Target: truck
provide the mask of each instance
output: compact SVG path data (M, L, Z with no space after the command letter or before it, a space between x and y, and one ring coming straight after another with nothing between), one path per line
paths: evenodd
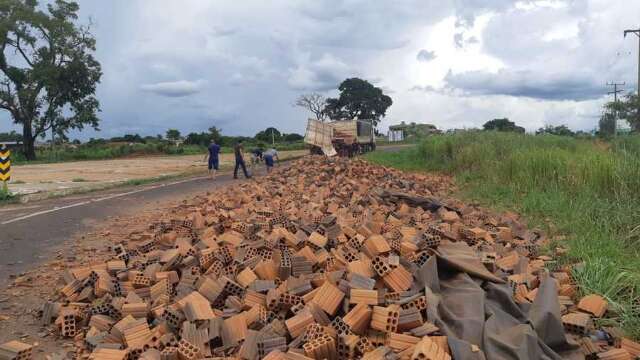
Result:
M311 154L324 154L328 156L340 156L351 157L355 155L375 150L375 137L373 123L371 120L364 119L340 120L325 122L315 119L309 119L307 125L304 142L311 145Z

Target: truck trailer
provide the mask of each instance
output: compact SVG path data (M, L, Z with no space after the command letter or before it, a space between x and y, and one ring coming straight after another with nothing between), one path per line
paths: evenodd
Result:
M311 145L311 153L316 154L324 154L328 156L334 156L334 155L351 157L352 156L375 150L375 139L374 128L371 120L362 119L346 120L341 120L325 122L309 118L305 135L305 143Z

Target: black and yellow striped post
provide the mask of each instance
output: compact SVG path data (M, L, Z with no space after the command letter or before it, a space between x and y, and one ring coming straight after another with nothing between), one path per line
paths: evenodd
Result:
M11 153L9 149L3 143L0 148L0 179L3 183L3 190L7 191L7 181L9 181L11 176L11 161L10 157Z

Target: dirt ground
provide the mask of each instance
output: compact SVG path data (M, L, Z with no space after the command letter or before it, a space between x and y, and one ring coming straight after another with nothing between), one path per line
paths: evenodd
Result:
M12 167L12 180L9 184L10 191L19 194L62 194L78 191L103 188L115 184L138 179L145 179L176 175L187 173L205 173L207 165L203 160L203 155L186 155L184 156L154 156L123 159L69 162L48 164L22 165ZM224 169L232 168L234 160L233 154L220 154L220 166ZM285 159L306 154L307 150L280 151L280 159Z

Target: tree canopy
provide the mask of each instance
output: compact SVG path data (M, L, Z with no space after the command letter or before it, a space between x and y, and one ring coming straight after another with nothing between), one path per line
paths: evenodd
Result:
M175 129L168 129L166 132L166 136L165 134L166 139L174 141L178 140L181 138L181 134L179 130Z
M120 137L113 137L109 140L114 142L118 142L139 143L143 143L146 141L138 134L126 134Z
M296 133L292 133L288 134L284 134L282 137L282 140L286 142L295 142L304 140L304 136L301 135Z
M640 131L640 99L636 93L629 93L620 100L616 102L614 101L606 103L604 107L606 113L615 114L617 111L619 119L626 119L633 130Z
M277 142L280 141L280 140L282 136L281 132L273 127L269 127L269 128L259 132L255 135L255 139L264 142L269 143L273 142L271 141L273 140Z
M554 126L550 125L546 125L545 127L541 128L539 128L536 132L537 135L545 134L549 134L561 136L574 136L575 134L574 132L565 125Z
M326 100L324 96L320 94L316 93L310 93L308 94L303 94L298 97L295 102L296 106L304 108L313 113L317 120L324 121L327 117L325 110Z
M604 112L601 117L598 124L598 135L606 137L614 135L617 126L615 113L611 112Z
M212 140L219 144L221 143L221 138L222 138L220 130L213 126L208 129L208 132L203 132L197 133L193 132L188 134L185 138L185 144L191 145L195 145L208 146Z
M326 101L325 112L330 119L334 120L355 119L371 119L376 127L381 118L385 117L387 109L393 104L391 97L384 94L381 88L376 87L367 81L359 78L350 78L343 81L339 86L340 94L338 98L328 98Z
M100 64L94 59L95 41L87 26L79 26L75 24L79 7L75 2L60 0L47 4L44 11L36 0L1 0L0 5L0 107L11 114L14 123L22 125L23 131L25 157L30 160L35 159L34 140L51 128L56 134L63 136L69 129L81 129L88 125L98 130L99 119L96 114L99 110L99 103L94 94L102 74Z
M507 118L501 118L499 119L494 119L487 122L483 125L483 130L488 130L508 132L512 132L525 133L525 128L518 126Z

